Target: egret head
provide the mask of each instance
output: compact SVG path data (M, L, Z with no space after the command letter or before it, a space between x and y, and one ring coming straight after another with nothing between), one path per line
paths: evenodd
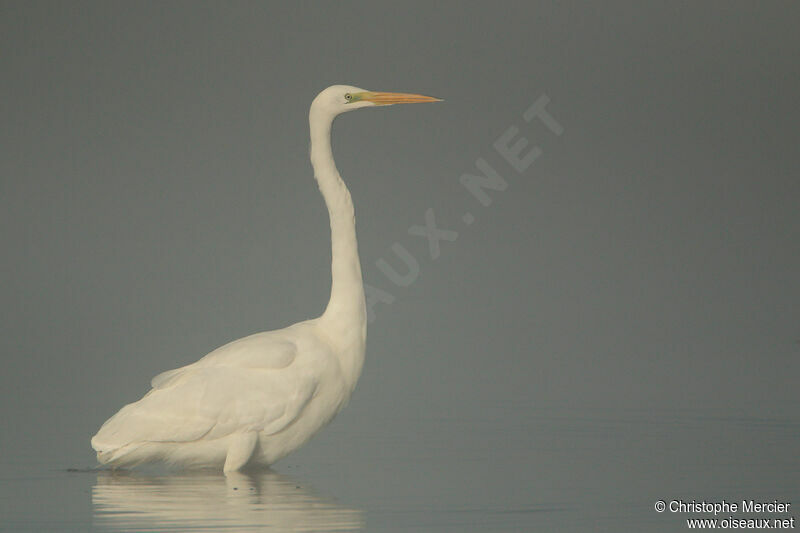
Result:
M344 85L335 85L325 89L317 95L312 104L312 110L317 109L327 115L334 116L349 111L366 107L382 106L405 103L420 103L442 101L437 98L415 94L384 92L375 92L352 86Z

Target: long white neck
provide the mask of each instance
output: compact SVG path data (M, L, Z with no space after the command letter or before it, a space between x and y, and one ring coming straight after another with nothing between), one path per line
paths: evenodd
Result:
M333 157L330 138L332 122L334 117L312 105L309 117L311 142L310 157L315 176L329 213L332 249L332 280L330 300L320 320L320 324L332 340L337 343L339 351L352 360L342 361L345 371L353 374L353 387L362 368L366 333L366 309L362 276L357 247L354 210L351 196L336 167Z

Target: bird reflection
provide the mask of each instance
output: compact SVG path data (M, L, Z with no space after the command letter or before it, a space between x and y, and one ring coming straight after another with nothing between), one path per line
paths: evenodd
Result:
M363 515L361 511L340 506L332 499L315 494L312 490L300 486L293 480L270 470L253 473L235 473L224 476L213 473L188 473L176 475L149 475L126 472L99 472L92 492L95 526L118 531L194 531L198 530L257 531L354 531L364 527Z

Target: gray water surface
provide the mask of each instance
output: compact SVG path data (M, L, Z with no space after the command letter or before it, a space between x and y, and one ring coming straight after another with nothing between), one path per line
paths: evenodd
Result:
M686 519L714 515L658 513L653 509L656 500L739 501L746 499L799 502L800 461L797 445L800 423L796 417L748 416L731 411L696 410L586 410L551 413L510 409L488 411L473 419L429 418L386 420L386 425L357 435L344 433L345 425L334 423L317 439L328 445L338 442L348 445L333 457L322 456L325 447L314 444L265 471L226 476L216 472L110 471L66 471L65 456L35 456L36 448L17 451L17 459L4 453L0 489L3 531L571 531L683 531ZM414 435L394 433L396 427L416 427ZM797 512L762 514L766 518L788 518Z

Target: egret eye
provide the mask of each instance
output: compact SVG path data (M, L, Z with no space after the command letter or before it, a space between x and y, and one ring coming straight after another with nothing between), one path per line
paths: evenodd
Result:
M352 97L353 96L349 93L346 93L344 97L348 102L351 101Z

